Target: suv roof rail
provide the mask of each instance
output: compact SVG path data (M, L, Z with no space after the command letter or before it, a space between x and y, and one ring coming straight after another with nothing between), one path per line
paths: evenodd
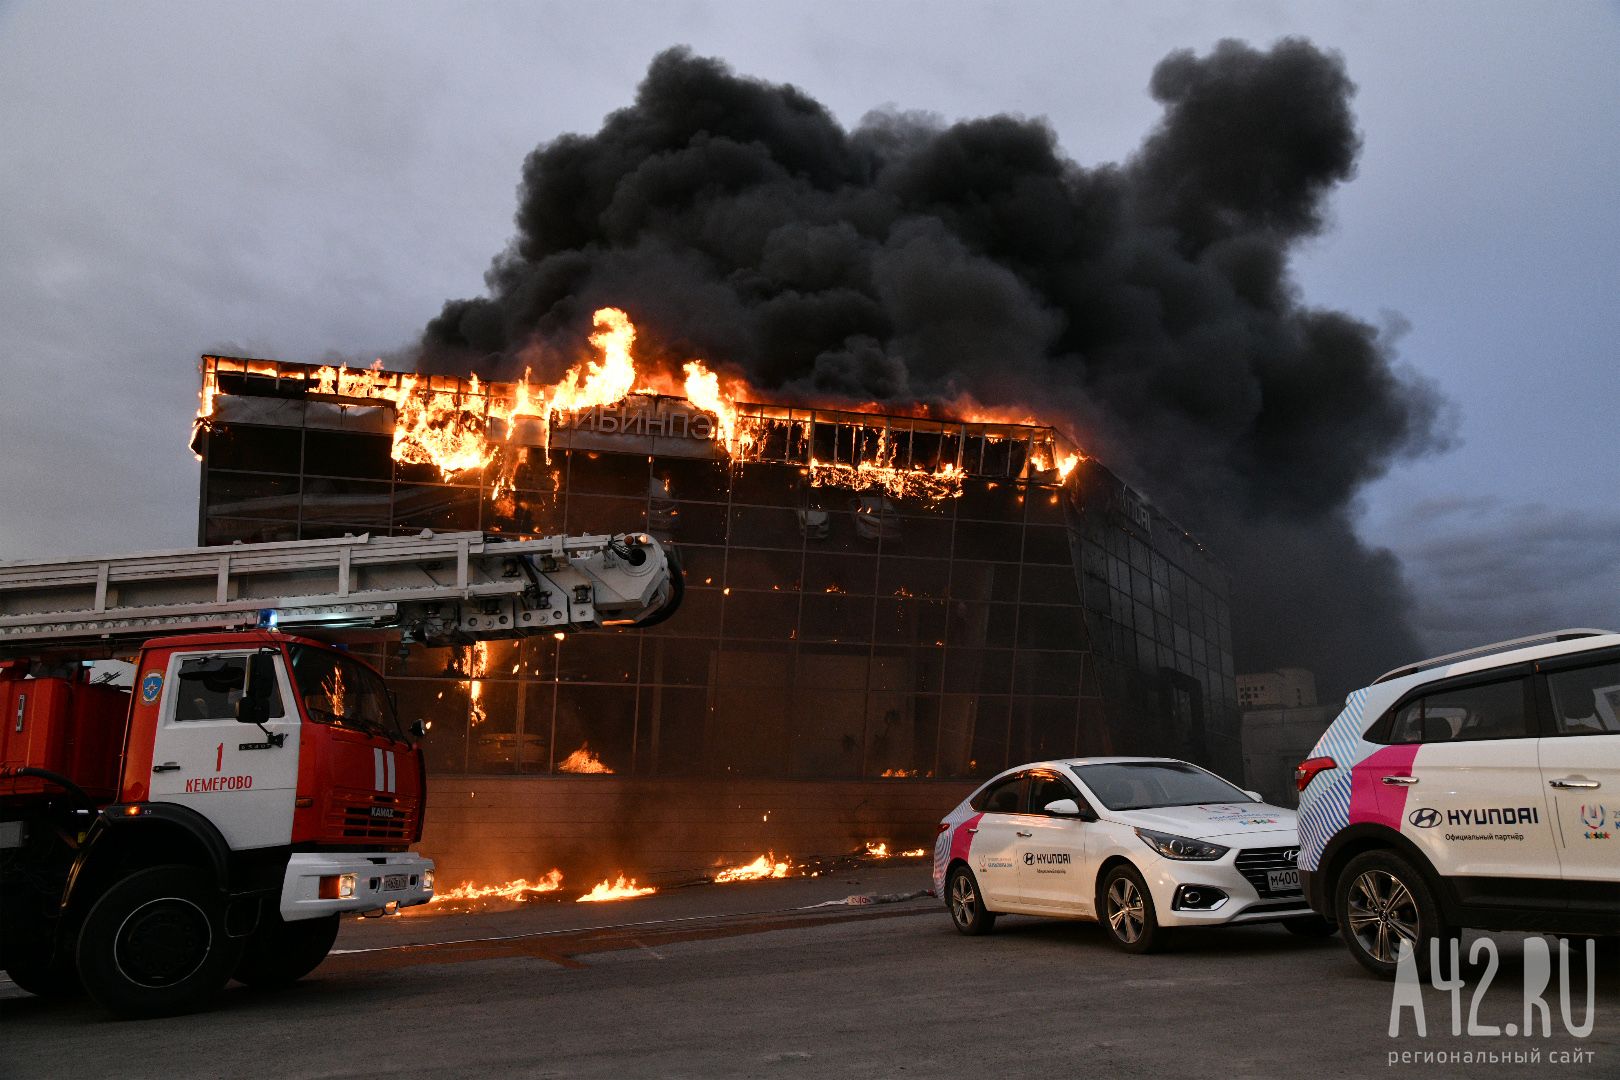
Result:
M1390 670L1373 681L1372 685L1421 672L1450 662L1479 657L1526 647L1597 636L1612 635L1615 631L1592 628L1570 628L1542 634L1507 640L1439 656Z

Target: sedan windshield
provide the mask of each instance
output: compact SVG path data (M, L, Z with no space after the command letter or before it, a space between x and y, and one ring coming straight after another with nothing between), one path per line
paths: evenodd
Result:
M1132 810L1215 803L1249 803L1254 801L1248 794L1216 776L1186 762L1129 762L1076 766L1075 771L1101 803L1111 810Z

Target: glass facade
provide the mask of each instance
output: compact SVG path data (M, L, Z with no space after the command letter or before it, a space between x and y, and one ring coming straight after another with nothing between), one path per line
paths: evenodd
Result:
M521 535L647 531L674 545L686 573L686 599L676 616L651 629L588 631L449 649L375 650L405 717L432 722L425 748L433 772L491 774L597 771L623 776L848 779L981 777L1022 761L1076 754L1175 754L1233 773L1241 764L1225 573L1199 545L1098 463L1086 459L1066 475L1040 466L1052 429L758 406L743 407L754 441L744 461L724 451L706 417L669 400L560 421L507 468L457 472L449 483L435 466L394 461L394 406L318 392L312 371L298 366L204 358L213 365L212 412L193 444L203 459L200 532L204 544L324 537L348 533L475 529ZM946 462L955 475L949 492L907 486L911 469L934 477Z

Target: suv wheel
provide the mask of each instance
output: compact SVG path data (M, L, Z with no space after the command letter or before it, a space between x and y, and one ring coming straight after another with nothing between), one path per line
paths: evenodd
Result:
M947 903L954 925L964 935L977 936L989 933L995 924L996 914L984 906L983 897L973 874L966 866L958 865L951 870L947 883Z
M1368 970L1386 979L1395 977L1402 941L1410 945L1419 972L1427 972L1431 940L1445 940L1449 933L1442 925L1437 904L1423 874L1404 857L1389 851L1371 851L1354 857L1338 877L1335 893L1335 909L1341 933L1353 956Z

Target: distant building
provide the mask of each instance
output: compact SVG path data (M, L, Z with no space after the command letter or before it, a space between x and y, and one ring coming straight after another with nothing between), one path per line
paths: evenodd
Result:
M1262 794L1268 802L1291 807L1297 804L1297 793L1293 781L1293 769L1306 756L1339 710L1335 705L1317 705L1314 673L1300 668L1281 668L1277 671L1236 675L1239 706L1242 711L1242 737L1245 786Z
M1269 672L1236 675L1239 708L1243 710L1275 708L1292 708L1317 704L1315 679L1313 673L1305 669L1288 667Z

